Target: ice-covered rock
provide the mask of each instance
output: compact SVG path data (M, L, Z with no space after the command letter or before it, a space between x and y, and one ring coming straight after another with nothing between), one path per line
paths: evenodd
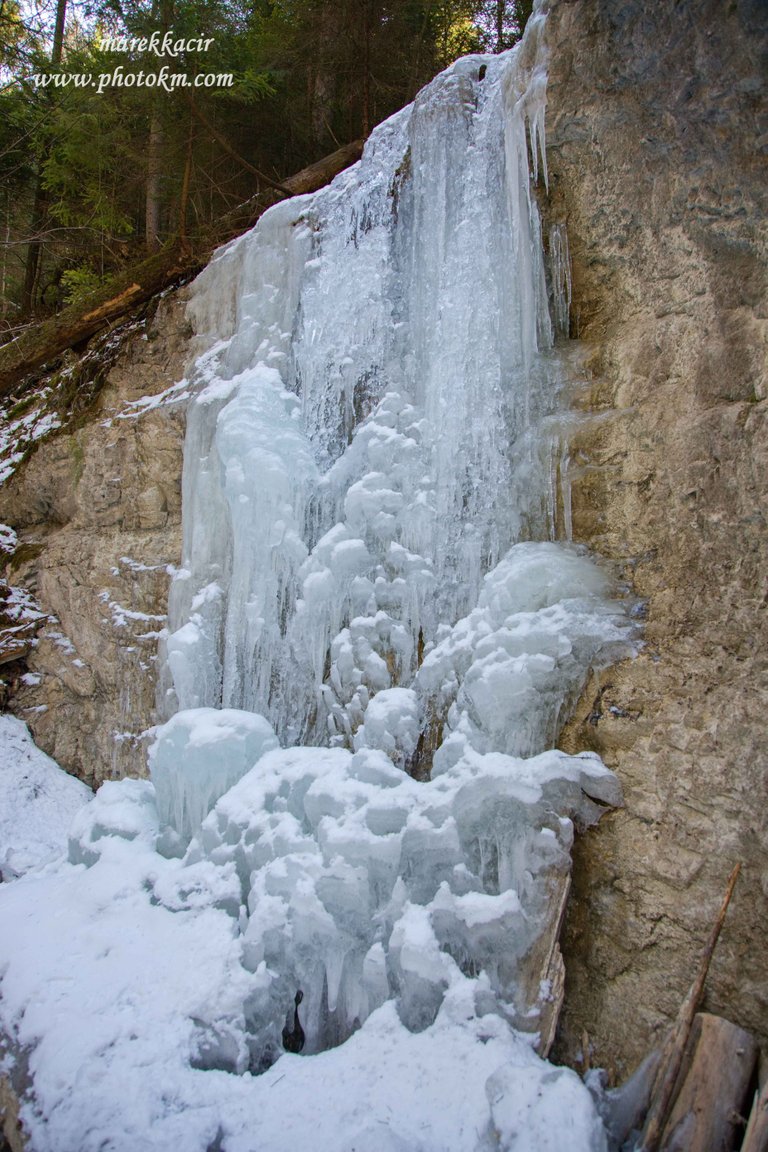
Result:
M382 690L371 700L365 712L365 719L355 738L355 747L359 749L365 747L379 749L385 752L399 767L404 768L412 762L417 749L422 726L419 700L415 690L395 687Z
M536 996L529 998L530 977L524 961L547 923L550 884L569 873L573 819L588 824L599 812L587 794L616 803L621 798L615 778L595 756L549 752L524 760L497 753L482 755L471 750L433 782L421 783L396 768L383 750L364 747L353 754L341 749L296 748L269 752L220 800L202 825L186 856L189 865L205 860L236 868L250 915L244 937L244 963L255 972L264 964L273 980L265 1017L253 1023L274 1053L283 1019L297 988L304 990L302 1017L309 1053L343 1041L386 999L394 998L408 1028L425 1027L434 1020L447 990L459 979L485 977L485 1003L523 1022L536 1007Z
M555 499L552 480L561 369L552 347L539 216L529 174L529 149L546 174L544 141L545 69L535 20L524 52L460 60L438 78L407 108L372 132L361 163L312 196L296 198L271 209L251 232L220 252L191 289L190 316L211 347L198 363L185 447L183 568L172 586L160 705L163 713L199 706L246 708L267 716L284 744L333 744L351 748L377 692L411 687L424 654L476 606L484 578L521 538L546 539L553 530Z
M427 654L415 680L426 713L445 719L443 741L433 760L432 773L446 770L468 743L482 751L500 751L522 757L554 744L559 730L592 667L605 666L631 648L631 631L623 605L609 600L610 583L593 561L575 549L552 543L516 544L485 578L476 608L462 620Z

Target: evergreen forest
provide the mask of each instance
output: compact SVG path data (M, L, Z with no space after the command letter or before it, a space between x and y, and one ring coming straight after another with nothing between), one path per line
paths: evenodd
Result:
M178 251L191 252L203 236L209 249L233 233L224 224L238 206L265 192L273 199L295 189L281 182L342 147L365 139L373 127L408 102L433 75L464 53L502 51L520 38L532 0L0 0L0 341L13 340L32 324L82 303L146 258L171 249L179 268Z

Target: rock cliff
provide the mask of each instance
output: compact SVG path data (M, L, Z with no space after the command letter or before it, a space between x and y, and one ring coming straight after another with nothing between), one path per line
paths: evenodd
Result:
M154 315L135 323L123 338L117 359L90 408L41 441L19 469L0 488L0 520L14 528L19 542L5 570L8 583L30 591L46 616L21 676L10 668L11 707L30 727L38 744L68 770L95 787L106 778L139 773L144 765L138 737L154 720L154 664L157 634L164 622L170 571L180 554L181 454L184 428L183 407L178 401L189 344L182 292L162 300Z
M562 740L564 748L595 748L623 780L627 807L605 819L577 845L574 889L563 942L568 978L559 1055L575 1061L587 1031L594 1061L622 1076L642 1057L679 1006L734 862L745 866L709 979L708 1006L765 1036L768 1026L765 944L768 928L768 833L764 817L768 779L763 734L766 711L766 497L768 485L766 422L768 323L766 288L766 76L768 13L760 2L682 2L667 6L630 0L561 0L550 5L548 111L551 222L566 221L573 262L572 334L584 341L589 369L579 403L584 414L570 452L574 537L617 562L647 608L646 645L639 659L611 669L590 686Z

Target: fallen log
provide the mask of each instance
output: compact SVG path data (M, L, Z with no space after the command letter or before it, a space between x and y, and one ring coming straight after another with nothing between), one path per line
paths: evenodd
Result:
M711 961L740 871L741 865L737 864L732 871L721 907L700 960L696 976L679 1010L675 1024L662 1053L657 1076L651 1095L651 1103L637 1152L657 1152L679 1081L679 1077L693 1022L702 998Z
M315 191L357 160L362 152L362 141L355 141L282 181L278 187L270 186L222 217L212 229L192 240L173 238L160 251L115 277L84 300L70 306L45 322L28 327L15 339L0 348L0 396L9 394L31 373L54 360L68 349L80 345L165 289L196 273L206 264L215 248L252 226L269 207L287 195L298 195Z
M688 1068L662 1136L661 1146L665 1152L723 1152L737 1147L743 1124L742 1112L747 1098L758 1055L757 1043L750 1033L722 1018L705 1013L698 1013L695 1018L689 1048Z

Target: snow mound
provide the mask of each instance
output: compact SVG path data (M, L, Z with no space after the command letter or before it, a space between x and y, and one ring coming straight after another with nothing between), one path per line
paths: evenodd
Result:
M546 1152L606 1152L605 1135L589 1094L574 1073L546 1065L508 1021L499 999L499 930L514 950L524 945L532 903L524 888L482 893L479 874L450 864L461 838L484 835L489 802L498 819L487 835L501 837L520 798L575 793L577 777L600 782L605 776L592 762L542 758L517 769L508 762L482 777L470 766L448 786L452 773L421 787L398 771L383 753L306 749L270 752L217 804L185 861L160 856L152 847L159 825L149 781L105 784L77 822L73 859L0 888L0 1024L17 1052L28 1050L35 1091L21 1107L33 1152L165 1152L170 1147L205 1152L214 1145L228 1152L290 1152L309 1145L316 1152ZM317 1000L301 1018L309 1039L303 1055L284 1054L258 1076L300 979L311 999L317 963L325 965L325 1022L352 1007L355 974L358 1018L346 1044L306 1057L316 1041ZM487 972L465 975L457 961L459 943L469 953L490 959ZM388 889L398 853L412 875ZM240 905L245 875L250 918ZM341 947L349 946L356 963L342 962ZM548 850L534 844L534 857L541 865ZM393 979L400 992L382 1001ZM466 807L461 829L451 819ZM281 976L272 968L281 949ZM419 787L425 799L410 808Z
M82 782L67 774L51 759L36 747L24 723L11 715L0 715L0 879L7 880L18 877L32 868L64 854L67 844L67 835L74 816L92 797L92 793Z

